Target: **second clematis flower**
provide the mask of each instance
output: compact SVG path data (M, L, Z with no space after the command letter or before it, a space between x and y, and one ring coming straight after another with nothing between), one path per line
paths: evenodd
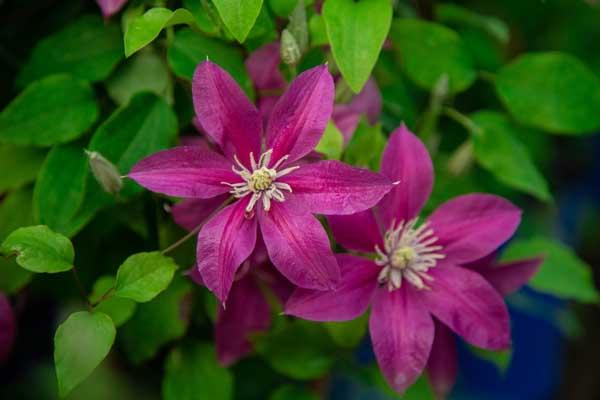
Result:
M347 216L328 217L335 239L347 249L373 255L368 258L345 254L337 255L343 279L335 291L296 290L286 304L286 314L317 321L343 321L357 318L371 305L369 328L375 354L387 382L401 394L419 377L426 366L434 340L437 321L453 330L471 344L485 349L500 350L510 346L509 316L501 295L479 273L461 266L490 254L512 236L520 221L520 210L508 201L494 195L474 194L460 196L441 205L421 224L417 218L433 188L433 165L428 153L422 142L403 126L392 134L382 157L381 172L392 180L401 182L374 209Z
M274 106L263 133L262 119L258 111L228 73L211 61L200 63L195 72L192 87L196 117L203 130L220 147L223 155L200 146L180 147L157 153L134 165L129 177L150 190L171 196L206 199L228 194L234 201L209 220L198 233L197 266L205 284L222 302L226 300L237 270L254 249L259 225L270 258L277 269L294 284L301 287L323 290L335 288L340 278L339 267L331 250L326 232L313 214L338 215L351 214L373 207L393 186L392 181L383 175L352 167L337 161L298 162L313 150L321 138L333 108L334 84L326 65L316 67L300 74Z

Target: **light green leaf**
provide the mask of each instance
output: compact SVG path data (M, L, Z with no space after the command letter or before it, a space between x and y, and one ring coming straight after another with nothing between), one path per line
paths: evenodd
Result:
M85 132L96 120L99 112L91 86L85 82L66 75L54 75L32 83L0 113L0 143L8 143L20 145L48 146L73 140Z
M115 291L115 295L124 298L128 298L138 302L147 302L151 300L167 288L172 279L177 267L172 259L163 255L159 252L150 252L146 253L140 253L130 256L119 268L116 279Z
M94 284L89 299L92 304L99 302L100 303L93 308L96 311L104 313L112 319L116 327L120 326L130 319L134 312L137 304L132 300L113 296L115 284L115 278L111 276L101 276Z
M368 324L368 314L366 313L361 316L353 320L345 322L326 322L324 324L331 337L336 344L341 347L354 348L358 345L365 335Z
M100 16L86 15L78 19L60 31L42 40L35 46L29 59L18 76L17 81L20 86L25 86L32 82L49 75L61 73L69 74L78 78L95 82L105 79L123 57L121 34L118 24L104 21Z
M479 348L471 346L467 347L469 348L473 354L480 358L493 364L500 373L505 373L510 365L512 358L512 349L507 350L503 351L492 351Z
M509 40L509 28L505 22L495 17L483 15L466 8L453 4L445 3L447 4L439 4L436 8L436 14L439 21L445 24L453 24L473 27L484 31L501 43L506 44Z
M208 34L215 35L219 33L219 27L213 18L214 17L218 18L216 11L208 9L211 7L215 7L209 2L203 2L203 0L183 0L183 4L184 8L190 11L195 18L195 23L201 31ZM211 10L216 15L214 16L210 14Z
M495 81L497 93L511 114L521 123L543 129L553 133L570 134L583 134L595 132L600 126L600 79L578 59L568 54L555 52L526 54L521 56L500 70Z
M130 56L153 41L163 29L178 24L186 24L190 25L195 23L195 18L187 9L178 9L174 11L164 8L151 8L142 15L135 18L130 21L124 36L124 40L125 56Z
M193 400L212 399L227 400L233 398L233 378L231 373L217 363L215 351L213 346L205 343L185 343L170 352L166 360L165 371L162 388L163 400Z
M538 237L534 238L516 241L510 244L503 254L502 261L511 261L538 256L543 256L544 260L537 274L529 281L529 285L536 290L559 297L586 303L594 303L600 301L600 295L594 284L592 270L590 266L578 258L572 250L563 244L548 238Z
M0 193L12 189L16 189L34 180L45 158L46 152L40 149L28 147L20 147L9 145L0 145L0 171L3 171L0 175Z
M386 37L389 31L392 18L392 2L388 0L373 0L357 2L353 0L327 0L324 5L322 13L335 61L343 77L355 93L359 93L368 79L377 60ZM370 24L366 21L378 21Z
M324 154L329 159L335 160L339 160L343 151L344 139L342 134L331 120L328 124L322 137L315 149L317 151Z
M406 74L418 85L427 90L431 90L442 75L447 74L449 81L449 91L455 93L465 91L475 80L476 74L471 57L458 34L452 30L436 23L413 19L401 19L394 22L391 31L391 35L397 55Z
M55 349L54 356L60 396L65 397L79 384L90 375L108 354L114 342L116 331L114 324L110 317L103 313L78 312L73 314L62 324L57 329L54 340Z
M320 46L329 44L329 40L328 38L324 20L322 14L315 14L310 17L309 22L309 26L310 42L312 46Z
M472 135L474 154L479 164L489 171L501 182L516 189L530 194L543 201L550 201L551 197L546 181L533 162L525 146L519 141L520 137L528 134L528 130L518 127L501 113L490 111L481 111L471 116L472 121L477 125L480 130L479 134Z
M217 9L225 25L236 39L238 42L243 43L254 25L262 7L263 0L213 0L213 3Z
M380 158L386 143L386 139L381 130L381 125L370 126L365 119L362 119L348 144L343 157L344 161L352 165L370 169L375 171L379 170Z
M270 396L269 400L319 400L319 396L303 388L297 386L289 385L285 385L280 387Z
M32 272L45 273L57 273L73 269L74 253L73 246L68 238L52 231L46 226L32 226L20 228L11 233L3 242L0 251L5 255L16 254L16 261L22 267Z

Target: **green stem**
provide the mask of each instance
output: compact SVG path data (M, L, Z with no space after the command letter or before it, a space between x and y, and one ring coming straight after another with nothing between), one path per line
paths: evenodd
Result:
M437 124L443 108L443 104L448 95L448 75L442 74L436 83L431 94L429 106L419 124L419 135L428 148L431 154L435 154L439 142L439 138L437 132Z
M109 288L98 300L92 303L92 306L95 307L104 301L112 297L112 295L115 289L114 285L113 287Z
M450 173L456 176L463 174L472 164L474 159L473 149L473 145L471 140L465 140L456 150L453 154L448 161L447 166Z
M483 133L481 128L470 118L466 115L455 109L450 107L444 107L443 110L444 115L445 115L456 122L462 126L471 134L479 136Z
M85 290L82 284L78 274L77 269L74 265L72 269L72 270L75 282L86 305L91 312L92 310L92 306L89 300Z

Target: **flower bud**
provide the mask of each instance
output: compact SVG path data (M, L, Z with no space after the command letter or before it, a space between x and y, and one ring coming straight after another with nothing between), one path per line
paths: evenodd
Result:
M116 166L97 152L86 150L91 170L95 178L102 188L105 191L113 195L118 193L121 189L123 184L121 176Z
M292 34L285 28L282 32L281 37L280 54L282 59L285 64L290 65L296 65L299 61L301 57L301 51L296 40Z

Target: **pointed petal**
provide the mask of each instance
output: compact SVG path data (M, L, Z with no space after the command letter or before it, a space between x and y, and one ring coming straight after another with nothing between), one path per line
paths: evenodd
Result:
M356 168L335 160L328 160L300 166L300 168L289 175L283 177L281 181L289 184L292 188L294 197L303 203L305 208L313 213L335 215L352 214L375 206L383 196L391 190L393 186L390 180L382 174L375 173L366 169Z
M194 74L192 85L193 101L197 118L204 131L217 142L227 157L232 158L235 154L246 166L250 166L249 155L252 151L255 157L260 156L261 142L261 120L258 111L248 99L242 90L230 75L216 64L206 61L199 64Z
M272 42L261 47L250 54L245 63L247 71L255 86L259 91L264 90L273 90L285 88L286 84L285 80L279 69L280 59L280 46L279 42Z
M256 218L246 219L245 214L245 209L248 203L248 198L244 198L225 208L214 217L203 227L198 236L197 253L197 262L202 278L206 285L222 303L225 302L234 279L235 273L244 260L248 258L255 247L257 227Z
M427 370L430 383L436 395L437 400L445 400L455 384L458 371L458 357L454 335L445 325L436 320L435 323L435 335L429 359L427 365Z
M267 330L270 326L271 316L270 308L259 287L250 273L243 278L235 282L231 290L225 308L219 306L217 320L215 328L216 347L218 359L221 365L228 366L234 363L252 351L252 345L248 338L253 333Z
M198 227L212 213L224 202L227 200L228 196L227 194L207 199L190 199L184 200L174 205L171 211L175 222L184 229L191 231Z
M383 242L382 235L372 210L368 210L349 215L333 216L326 216L334 237L336 241L346 249L365 252L373 252L376 245L379 245L381 249Z
M543 261L543 257L534 258L501 264L496 266L478 271L490 284L504 296L508 295L516 291L523 286L535 275Z
M440 239L435 243L444 247L443 251L446 255L446 260L454 264L461 264L474 261L487 255L495 250L512 236L520 222L521 211L510 202L498 196L483 194L470 194L457 197L443 204L434 211L428 219L435 234Z
M476 346L491 350L500 350L508 348L511 342L508 311L501 296L485 279L475 272L464 268L442 263L427 272L434 279L427 283L432 290L424 290L420 292L421 300L431 313L468 342Z
M430 352L434 337L434 324L430 315L420 302L417 295L411 287L405 285L398 289L390 292L383 288L376 291L369 322L371 338L378 363L386 379L392 388L401 394L416 381L425 368Z
M370 78L365 85L361 92L355 96L349 104L349 105L354 111L367 116L369 123L376 124L381 114L382 108L382 97L379 89L374 79Z
M381 267L376 266L371 260L349 255L336 255L341 272L341 281L335 290L325 291L297 288L286 304L284 310L286 314L314 321L346 321L356 318L365 312L377 287L377 277Z
M203 149L199 147L179 147L158 152L138 162L132 169L128 176L142 186L152 191L172 196L191 198L210 198L227 192L231 189L221 182L238 182L242 179L231 171L231 163L217 153Z
M270 211L266 212L259 207L259 219L261 230L270 258L277 269L295 285L309 289L326 290L334 288L340 280L340 270L331 249L326 232L317 219L312 215L302 210L298 210L286 202L281 203L272 203Z
M4 294L0 293L0 362L1 362L7 359L12 349L15 338L16 330L16 323L14 314L8 298Z
M417 216L431 193L434 178L432 161L427 150L421 141L403 125L392 133L382 157L381 166L381 172L393 181L399 183L380 203L381 214L388 228L392 221L399 222L409 220Z
M272 112L267 128L266 144L268 149L273 149L272 162L276 162L285 155L289 155L288 163L292 162L311 152L316 146L322 136L333 109L334 87L333 80L325 64L304 72L297 77L283 96L279 99Z

